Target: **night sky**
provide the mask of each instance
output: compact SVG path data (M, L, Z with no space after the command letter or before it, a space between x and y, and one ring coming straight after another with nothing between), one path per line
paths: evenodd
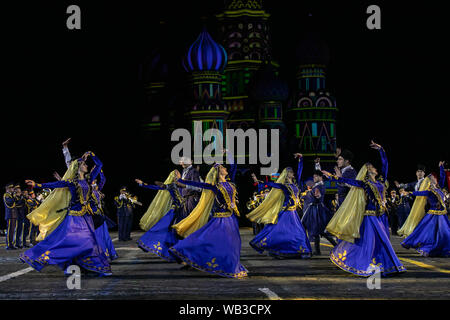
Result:
M148 205L154 193L137 189L133 178L140 178L148 182L165 179L170 169L162 160L170 155L158 152L164 143L149 145L141 134L141 120L147 112L138 77L138 67L148 53L162 41L170 46L170 78L174 82L184 76L180 60L205 23L212 37L217 39L217 22L214 15L223 11L223 1L140 1L135 3L100 1L38 1L2 5L3 50L4 54L2 72L3 81L1 129L3 167L0 182L2 186L11 181L22 181L27 177L42 182L54 180L52 174L55 169L62 175L65 169L60 142L72 136L70 147L73 154L79 155L88 150L94 151L103 161L107 181L105 192L110 203L121 185L127 185ZM297 69L295 49L305 28L305 19L311 12L331 50L331 61L327 71L327 87L336 97L339 110L337 133L338 144L355 152L355 167L359 168L364 162L378 158L377 153L368 147L371 138L385 147L389 160L389 181L413 182L417 163L437 172L438 160L450 160L448 148L447 81L449 62L446 46L448 34L444 7L427 2L416 6L408 2L394 4L376 1L288 1L263 1L264 8L269 14L274 58L280 65L280 75L293 86ZM66 29L66 7L77 3L82 9L82 30L76 31ZM366 29L366 7L374 3L381 7L382 30ZM164 21L169 37L161 40L159 35L160 21Z

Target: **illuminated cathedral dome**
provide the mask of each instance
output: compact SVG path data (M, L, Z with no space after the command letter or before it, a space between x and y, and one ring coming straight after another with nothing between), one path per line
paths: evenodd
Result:
M190 46L183 62L184 67L188 72L197 71L217 71L222 72L227 63L227 55L225 49L221 45L214 41L208 32L204 29L192 45Z

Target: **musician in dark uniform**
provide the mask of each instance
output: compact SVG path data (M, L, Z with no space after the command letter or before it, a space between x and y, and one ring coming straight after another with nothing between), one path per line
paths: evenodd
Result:
M17 213L17 223L15 239L15 247L19 248L28 247L26 240L29 232L29 221L26 217L27 211L26 200L21 189L20 185L16 185L14 188L15 206Z
M138 199L134 196L130 195L127 191L126 187L122 187L120 190L120 195L115 197L114 201L117 208L118 226L118 235L119 241L125 241L132 240L131 235L132 226L133 220L133 209L135 208L135 204Z
M391 196L387 199L388 219L392 235L396 235L399 225L397 211L400 199L396 192L396 190L391 190L390 195Z
M27 200L26 198L27 215L30 213L39 206L40 202L37 199L35 194L33 190L29 190L28 193ZM39 227L31 223L30 238L30 243L34 245L37 243L36 238L39 233ZM29 221L27 217L26 220L28 220Z
M14 246L14 237L17 224L17 210L15 207L14 188L14 184L11 183L5 186L5 192L3 196L3 199L5 207L5 219L7 223L6 247L6 250L15 250L18 248Z

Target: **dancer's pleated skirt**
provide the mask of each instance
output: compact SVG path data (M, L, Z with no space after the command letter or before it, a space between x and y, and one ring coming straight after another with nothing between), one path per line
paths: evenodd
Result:
M170 262L175 262L176 260L174 256L169 252L169 248L176 244L178 242L175 231L171 226L175 215L175 211L171 208L163 217L163 218L144 234L137 242L138 247L144 251L153 253L157 255L163 259Z
M199 270L225 277L236 278L247 277L247 269L241 264L240 259L241 241L237 217L233 215L229 217L212 217L208 223L173 246L170 250L178 259Z
M307 258L311 257L312 249L304 227L295 210L289 211L280 211L277 224L267 224L260 233L255 236L253 240L250 241L250 245L257 251L260 253L267 251L271 256L280 257L303 258Z
M424 256L450 257L450 221L447 215L426 214L411 234L401 243L404 248L414 248L419 253Z
M330 256L331 261L337 266L345 271L352 273L356 275L366 277L371 275L378 271L383 275L394 273L406 272L406 269L396 255L385 230L385 227L378 217L365 215L360 227L360 238L356 239L354 243L343 241L339 241L337 246L332 249Z
M108 222L105 218L105 221L99 228L95 229L95 234L96 232L97 239L102 250L103 250L110 261L114 260L118 258L118 255L116 251L109 233L108 228Z
M20 255L20 259L31 266L39 272L47 265L56 265L65 271L68 266L75 264L89 271L95 272L104 275L111 275L111 268L107 256L100 246L96 235L92 218L90 215L86 214L82 216L75 216L67 215L57 228L43 240L36 245Z

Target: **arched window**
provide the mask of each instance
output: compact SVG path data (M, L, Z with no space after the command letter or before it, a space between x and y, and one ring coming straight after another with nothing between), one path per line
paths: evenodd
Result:
M306 107L304 108L308 107L312 107L313 105L313 103L311 99L307 97L302 97L297 103L297 107Z
M319 97L321 98L317 99L316 104L317 107L332 107L332 103L330 99L326 97Z
M229 38L242 38L242 34L239 32L235 32L237 31L230 33L228 37Z

